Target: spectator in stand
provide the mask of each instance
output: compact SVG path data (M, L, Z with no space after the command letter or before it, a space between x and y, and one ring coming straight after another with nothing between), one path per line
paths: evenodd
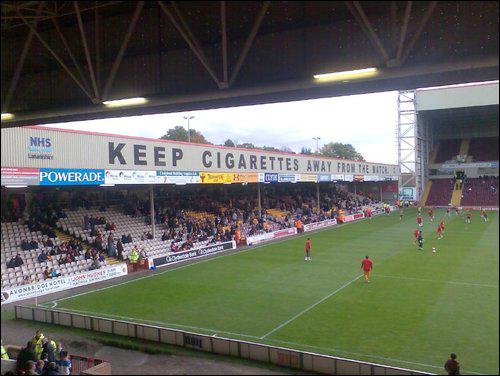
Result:
M56 362L48 362L45 367L44 371L43 372L44 375L59 375L63 374L59 369L58 364L57 366ZM65 375L69 375L71 373L64 373Z
M33 336L32 343L33 343L35 347L34 349L36 354L39 359L42 352L42 349L44 337L43 332L42 334L41 330L37 330L34 337Z
M90 228L90 224L88 215L85 215L83 220L83 224L84 230L88 230Z
M36 366L36 372L38 375L42 375L45 367L45 361L40 359L40 360L37 361Z
M60 360L57 361L58 370L60 375L70 375L71 373L72 366L71 362L68 357L68 353L66 351L62 351L60 355Z
M94 242L94 244L96 248L98 251L102 251L103 249L103 240L101 234L98 234Z
M29 341L26 347L22 349L18 355L16 368L17 370L17 374L22 374L22 372L26 372L28 369L28 361L31 361L36 362L38 359L37 355L35 351L35 346L32 341Z
M27 250L31 250L31 246L29 242L25 239L24 238L21 242L21 246L20 244L22 250L26 251Z
M106 262L105 261L105 258L103 253L101 252L99 252L98 257L99 261L102 263Z
M107 243L108 243L107 247L108 251L108 256L110 257L114 257L116 254L116 249L114 243L114 239L112 234L111 233L108 237Z
M101 262L100 262L98 257L96 255L93 260L92 264L89 269L89 270L93 270L100 269L101 267Z
M85 260L91 259L92 257L91 252L88 248L85 252L84 256Z
M124 250L123 245L121 240L118 240L117 245L117 259L119 260L123 260L123 254Z
M52 267L50 270L50 278L54 278L62 276L61 275L61 273L57 273Z
M127 237L127 243L132 243L133 241L133 239L130 233L129 233Z
M4 348L3 344L3 340L1 340L1 359L9 359L9 355L5 348Z
M168 240L169 238L168 234L164 231L162 235L161 240L164 241Z
M41 263L46 262L48 259L47 255L45 251L43 251L39 254L38 259L38 261Z
M148 257L148 256L145 250L143 249L142 248L139 254L139 260L147 259Z
M47 339L45 339L43 343L41 357L41 359L45 359L45 355L46 356L48 361L51 362L55 362L55 356L53 347Z
M24 263L24 262L19 254L17 254L15 258L14 267L18 267L23 265Z
M38 373L36 371L36 367L37 361L29 360L26 362L26 366L25 375L38 375Z
M44 276L45 281L46 279L50 279L51 277L51 272L48 266L46 267L45 268L43 274Z
M13 256L9 261L7 264L7 268L13 268L17 267L15 265L16 261L16 257Z
M30 241L30 246L32 250L34 250L38 248L38 244L36 240L32 239L31 243Z
M136 247L134 247L131 252L129 256L129 262L133 264L135 264L137 262L139 258L139 254Z

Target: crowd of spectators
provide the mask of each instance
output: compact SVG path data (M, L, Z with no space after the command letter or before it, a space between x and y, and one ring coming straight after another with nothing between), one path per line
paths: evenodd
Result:
M361 207L372 202L369 198L348 193L345 189L338 189L334 186L321 193L321 208L317 208L317 198L315 186L293 185L269 185L264 188L261 211L259 212L255 188L245 189L240 186L230 192L222 192L218 190L205 190L201 188L187 193L174 193L160 189L156 191L154 220L162 240L170 243L171 251L176 252L191 249L194 244L201 242L215 243L233 240L238 242L248 236L295 226L299 222L305 224L337 217L341 211L346 214L362 211ZM39 263L56 259L59 264L73 262L76 256L84 253L86 260L92 259L92 269L101 267L105 260L105 255L123 260L124 244L140 240L145 241L153 239L152 231L145 231L139 239L134 239L130 233L125 234L113 223L107 223L105 212L109 206L119 207L123 214L143 219L146 226L151 224L151 204L148 198L135 192L130 192L126 195L120 190L107 192L107 198L90 191L79 191L63 200L56 196L52 199L34 196L28 206L22 201L10 205L15 211L8 216L2 211L2 220L18 216L24 206L27 210L26 223L32 231L44 231L43 247L50 247L51 251L42 251L38 257ZM66 218L66 210L73 210L80 207L87 208L96 207L104 215L84 216L82 225L83 229L89 230L93 240L85 252L81 244L73 240L55 247L50 238L55 235L51 228L59 218ZM23 239L20 246L24 250L37 249L39 245L35 239ZM9 263L12 267L22 265L20 257L13 258ZM45 278L53 278L54 274L49 270ZM140 258L142 250L137 248L136 253ZM106 234L100 233L103 225Z
M56 343L51 337L46 337L39 329L33 337L19 353L16 360L16 372L10 374L25 375L70 375L72 370L72 364L68 352L64 350L61 343ZM4 348L2 344L2 359L10 359L13 357Z

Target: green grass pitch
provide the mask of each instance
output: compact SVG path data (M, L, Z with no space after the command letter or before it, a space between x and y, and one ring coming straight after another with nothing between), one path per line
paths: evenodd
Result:
M436 222L430 224L426 210L424 214L424 251L420 252L413 244L413 231L416 227L415 210L407 210L401 222L398 212L309 234L312 244L312 261L304 262L304 236L258 247L236 254L225 255L168 271L159 269L149 277L121 285L57 301L57 308L218 335L437 373L443 373L442 367L450 352L456 352L464 373L498 374L499 368L499 214L490 212L489 223L484 223L479 217L479 212L474 212L472 224L466 224L463 217L452 216L448 220L444 239L438 241L436 233L437 221L443 217L444 210L436 210ZM374 262L372 281L367 285L361 276L360 261L367 254ZM432 246L438 248L436 255L431 252Z

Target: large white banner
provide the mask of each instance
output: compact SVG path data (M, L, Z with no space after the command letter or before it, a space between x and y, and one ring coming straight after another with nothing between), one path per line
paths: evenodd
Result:
M17 301L36 297L94 283L122 276L127 274L127 264L121 263L99 269L77 274L70 276L63 276L46 280L36 283L1 290L1 304L5 304Z
M247 245L254 245L268 241L269 241L276 238L294 235L297 233L297 229L294 226L293 228L289 228L272 232L262 234L258 235L250 236L246 238Z
M337 221L334 219L330 219L328 220L323 221L319 222L316 222L304 225L304 232L314 231L315 230L328 227L333 226L337 224Z
M395 165L321 157L314 155L302 155L251 149L231 148L202 144L192 144L156 139L137 138L126 136L112 135L31 126L1 129L2 143L1 163L2 167L68 169L98 169L110 171L105 182L111 184L129 184L144 179L144 184L154 184L156 177L150 171L182 171L216 173L247 173L300 174L300 181L317 181L316 174L355 174L393 176L399 174L399 167ZM143 171L146 175L140 175L137 171Z
M105 170L105 184L155 184L157 179L156 171L150 171L128 170Z

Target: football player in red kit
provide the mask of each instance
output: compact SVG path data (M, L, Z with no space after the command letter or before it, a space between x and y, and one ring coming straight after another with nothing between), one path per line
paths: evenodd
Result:
M441 222L438 226L437 231L438 236L438 240L443 238L442 233L443 227L442 229L442 224Z
M311 260L310 255L311 247L310 238L307 238L305 245L305 261L309 261Z
M430 208L429 210L429 214L430 220L432 223L434 219L434 208Z

